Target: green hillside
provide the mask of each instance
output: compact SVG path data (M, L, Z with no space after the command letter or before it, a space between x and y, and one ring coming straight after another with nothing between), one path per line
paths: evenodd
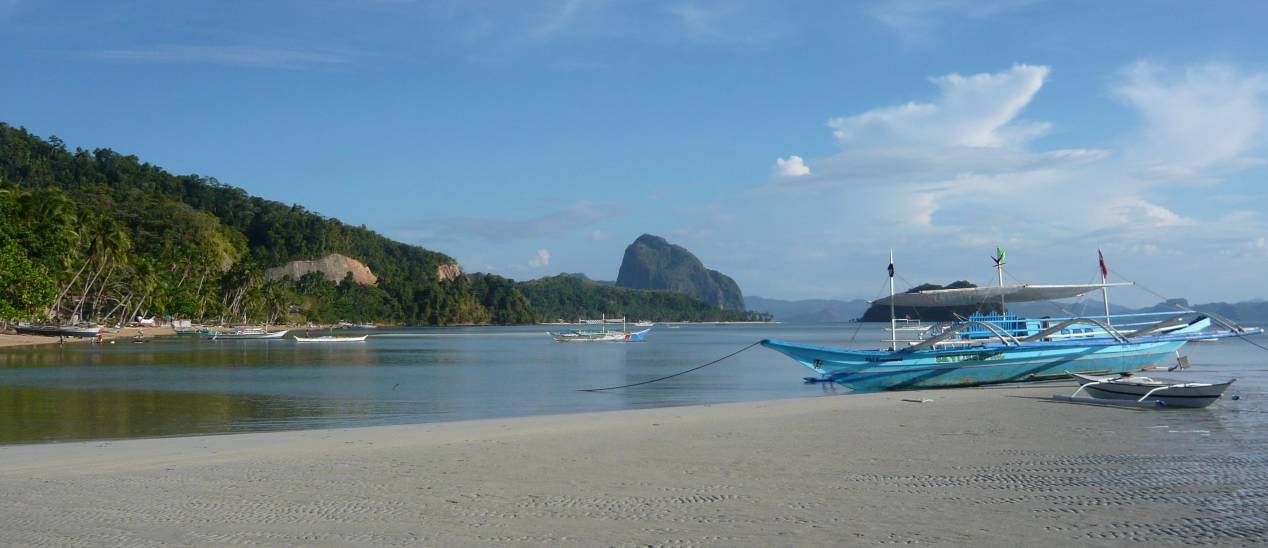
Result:
M44 139L0 122L0 321L78 318L117 323L139 316L167 315L210 321L370 321L413 325L510 324L607 314L662 320L715 320L747 317L743 311L722 312L701 300L669 292L624 290L592 283L534 281L521 283L489 274L460 275L454 260L444 254L390 240L362 226L351 226L293 205L262 199L206 176L172 174L136 158L109 150L69 150L55 137ZM297 279L265 279L264 270L295 260L317 259L335 253L361 261L377 276L377 284L361 285L350 278L335 282L316 272Z

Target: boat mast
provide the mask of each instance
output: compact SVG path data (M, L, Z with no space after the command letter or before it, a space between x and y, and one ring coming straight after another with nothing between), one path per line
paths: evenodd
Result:
M1001 248L997 248L997 255L993 258L998 277L998 285L1000 290L1001 318L1005 312L1004 281L1002 268L1005 263L1005 253Z
M889 279L890 310L891 320L891 351L897 352L896 323L894 297L895 293L894 278L895 272L893 252L891 247L890 254L890 260L888 269Z
M1102 279L1102 289L1105 317L1105 322L1107 326L1111 326L1110 307L1108 300L1107 278L1108 272L1104 259L1103 254L1099 248L1098 251L1098 256L1099 268Z

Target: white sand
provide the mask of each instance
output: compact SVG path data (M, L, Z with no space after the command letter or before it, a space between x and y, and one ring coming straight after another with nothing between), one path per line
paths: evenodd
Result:
M1071 390L1066 385L1019 389L973 389L879 394L391 427L0 447L0 543L17 546L222 545L557 545L762 546L920 543L1008 545L1117 545L1139 542L1256 544L1268 541L1264 461L1203 448L1239 442L1209 425L1215 412L1160 412L1079 406L1035 399ZM1183 480L1199 467L1206 481Z

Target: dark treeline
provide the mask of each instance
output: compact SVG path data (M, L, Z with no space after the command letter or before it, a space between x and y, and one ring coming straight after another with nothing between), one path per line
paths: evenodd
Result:
M44 139L0 122L0 321L23 319L89 319L114 323L140 316L166 315L216 321L374 321L415 325L516 324L591 313L590 308L563 312L559 304L573 298L553 295L534 282L519 283L495 275L461 275L454 260L443 254L390 240L362 226L352 226L293 205L262 199L208 177L172 174L136 158L106 149L70 150L56 137ZM265 280L264 270L294 260L318 258L336 252L364 262L378 277L377 285L360 285L349 279L335 282L313 273L299 280ZM647 318L718 320L724 318L699 311L701 305L674 294L652 296L646 304L634 299L618 298Z
M771 315L749 311L724 309L682 293L663 291L622 288L590 281L578 276L564 274L522 283L518 286L528 298L542 321L575 321L581 319L595 319L603 315L610 317L624 316L632 320L669 321L769 321Z

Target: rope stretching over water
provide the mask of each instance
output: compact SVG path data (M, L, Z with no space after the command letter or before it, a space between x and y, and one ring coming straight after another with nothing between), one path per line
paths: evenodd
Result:
M638 386L665 380L692 372L723 361L759 345L762 341L756 341L730 354L704 364L682 371L662 377L645 381L618 386L588 389L580 389L577 391L596 392Z
M1130 282L1147 292L1166 301L1171 299L1147 287L1124 276L1120 273L1111 269L1110 271L1121 278ZM1227 324L1232 321L1222 321L1214 315L1201 312L1192 308L1173 303L1176 308L1180 310L1193 313L1204 314L1219 323ZM1254 346L1264 351L1268 351L1268 347L1263 346L1245 335L1237 334L1236 338ZM1226 326L1234 329L1235 325L1230 326Z

